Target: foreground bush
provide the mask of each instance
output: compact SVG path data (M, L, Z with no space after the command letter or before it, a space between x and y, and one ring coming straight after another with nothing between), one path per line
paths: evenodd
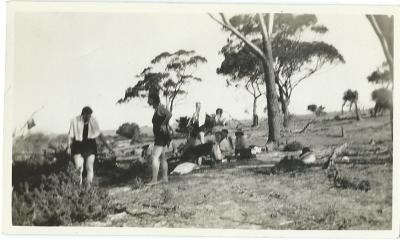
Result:
M88 188L83 185L79 187L79 176L72 163L70 163L61 170L52 173L48 175L40 171L39 167L28 170L32 173L32 181L24 181L14 182L19 178L13 178L12 211L12 221L13 225L30 225L47 226L72 225L89 220L98 220L108 215L113 209L111 202L106 193L95 186ZM29 164L22 167L18 170L25 170L29 169ZM13 174L25 174L22 172L18 172L13 169ZM41 173L39 182L37 175L34 171ZM46 171L52 167L46 166Z

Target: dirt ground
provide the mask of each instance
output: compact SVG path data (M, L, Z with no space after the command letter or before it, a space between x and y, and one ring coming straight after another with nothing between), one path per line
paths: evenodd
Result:
M214 168L205 167L183 176L170 176L170 182L149 187L144 184L148 179L149 173L140 169L109 178L99 175L97 179L101 187L107 188L111 197L121 208L120 213L108 216L103 222L86 222L86 226L170 227L199 228L272 229L391 229L392 203L392 167L391 160L392 142L390 138L390 126L388 116L373 118L365 118L359 122L352 120L333 120L333 116L327 116L313 124L302 134L285 133L283 139L288 142L296 140L315 151L319 161L322 161L324 150L346 143L350 144L343 154L349 157L350 161L345 164L337 164L340 174L351 181L367 180L370 184L370 190L366 192L358 190L335 188L328 179L325 171L319 166L308 167L304 171L275 174L268 174L268 169L278 160L267 154L261 155L254 159L246 161L219 165ZM262 122L260 128L251 130L244 128L251 144L264 145L267 137L266 123ZM300 129L310 120L310 116L293 119L290 129ZM346 135L341 138L341 125L344 129Z

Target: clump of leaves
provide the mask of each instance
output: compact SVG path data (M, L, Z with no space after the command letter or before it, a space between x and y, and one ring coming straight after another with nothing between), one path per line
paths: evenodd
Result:
M305 164L299 159L292 156L291 157L285 156L282 160L275 165L275 168L280 172L286 172L301 171L305 168Z
M359 190L367 192L371 189L370 183L368 180L352 179L351 180L345 177L340 175L338 169L333 165L328 168L327 172L327 176L329 181L333 186L333 187L341 189L348 189Z
M290 176L295 176L296 172L298 173L303 171L304 170L306 166L300 159L293 156L285 156L284 158L277 163L271 168L268 168L264 173L269 175L273 175L281 173L289 173L292 175Z
M298 151L303 149L303 147L302 143L298 142L299 141L295 141L291 142L286 145L285 146L283 150L286 151Z

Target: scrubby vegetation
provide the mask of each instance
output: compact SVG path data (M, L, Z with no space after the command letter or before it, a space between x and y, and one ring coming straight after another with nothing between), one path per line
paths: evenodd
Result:
M95 186L88 187L83 185L79 185L78 173L66 153L58 153L56 162L51 162L41 159L37 159L33 156L25 161L14 162L12 170L12 183L13 187L12 200L12 221L13 225L35 225L44 226L75 225L88 220L94 220L101 219L114 210L113 206L106 192Z

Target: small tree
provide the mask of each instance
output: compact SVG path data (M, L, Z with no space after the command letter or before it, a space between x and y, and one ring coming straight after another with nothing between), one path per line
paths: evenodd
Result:
M263 78L263 71L258 59L247 51L239 50L240 49L238 45L232 45L228 43L227 45L222 48L221 52L225 58L221 65L217 70L217 73L228 76L226 80L228 87L233 86L237 88L244 87L247 92L252 95L253 99L253 122L252 127L258 126L257 103L258 99L265 93L265 89L264 92L261 87L264 83Z
M325 109L325 107L321 105L316 109L315 113L317 117L318 116L325 115L326 114Z
M138 124L134 123L125 123L121 125L116 132L119 135L132 140L133 141L137 142L141 140L140 128Z
M354 102L358 96L356 95L356 91L351 91L353 90L349 89L345 91L342 98L343 102L341 110L341 111L343 115L344 111L343 109L347 102L349 102L349 111L351 111L352 107L352 106L354 103Z
M376 84L379 84L386 88L390 89L393 83L393 79L388 65L387 62L384 62L383 64L370 74L367 78L368 82Z
M173 53L165 52L158 55L151 61L151 65L143 70L137 77L139 80L133 87L129 87L125 92L125 96L118 101L118 103L128 102L130 99L140 97L145 98L148 94L150 90L154 89L162 94L162 96L165 100L165 104L169 109L172 112L177 97L188 93L183 88L192 81L202 81L202 79L194 75L193 75L198 65L207 62L207 59L199 55L197 55L195 51L179 50Z
M343 115L343 108L348 101L350 103L349 108L349 110L350 112L353 104L355 105L356 118L358 122L360 119L358 108L358 104L357 106L358 100L358 91L349 89L345 91L343 95L342 113Z
M307 106L307 110L312 111L310 112L315 113L317 109L317 105L316 104L312 104Z
M311 104L307 106L307 110L311 111L312 112L318 117L322 115L326 114L325 109L325 107L321 105L319 106L318 106L315 104Z

